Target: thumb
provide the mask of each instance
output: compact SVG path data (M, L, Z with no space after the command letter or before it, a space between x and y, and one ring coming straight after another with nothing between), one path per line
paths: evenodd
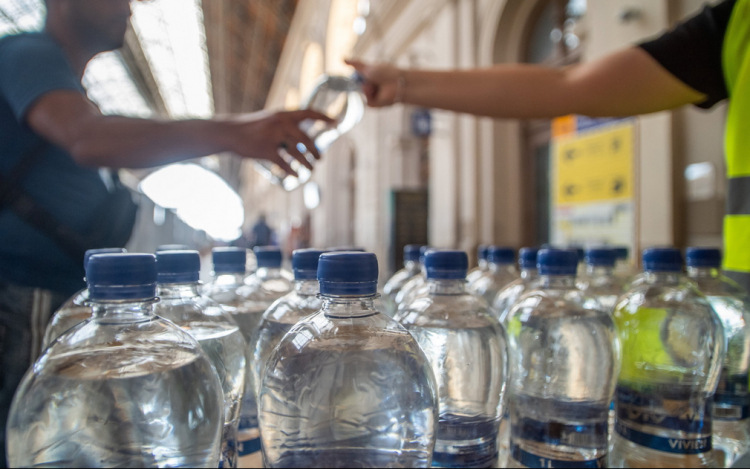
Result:
M352 66L357 72L364 73L367 67L364 63L356 59L345 59L344 62L348 65Z

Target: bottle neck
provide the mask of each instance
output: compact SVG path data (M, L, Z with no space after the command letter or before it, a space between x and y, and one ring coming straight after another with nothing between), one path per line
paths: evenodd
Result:
M410 272L415 272L420 271L421 267L421 266L418 262L412 261L405 261L404 264L404 269Z
M597 276L595 277L604 276L610 276L614 275L614 267L603 266L587 265L586 268L586 274L592 277Z
M142 300L123 300L91 301L93 317L98 320L105 320L109 322L123 323L140 322L154 318L153 307L155 300L151 299L144 299Z
M214 283L220 285L240 285L244 283L245 273L228 273L225 272L221 273L214 273Z
M483 271L488 270L489 268L489 263L487 260L481 259L478 262L478 268Z
M520 275L521 279L526 280L530 280L538 277L538 273L537 269L530 268L528 269L521 269Z
M489 263L489 271L496 274L501 273L511 273L515 270L513 264L505 263Z
M378 312L374 306L374 301L378 295L358 297L346 297L320 296L323 300L323 304L322 308L326 316L337 318L353 318L370 316Z
M157 284L157 296L161 299L190 298L196 297L200 295L199 290L200 284L197 282L193 282L189 283L169 284Z
M264 279L277 278L281 276L281 267L259 267L256 271L255 275L260 279Z
M318 280L313 280L307 279L305 280L295 280L294 285L294 290L298 295L303 296L315 296L319 294L320 290Z
M541 287L547 289L560 289L575 288L576 284L575 285L576 279L575 275L540 275L541 283Z
M645 276L646 282L651 283L659 283L671 285L676 285L680 283L681 272L662 272L646 271Z
M466 283L465 279L428 279L429 293L439 295L457 295L466 293Z
M699 279L718 278L720 274L718 268L710 267L688 267L687 270L688 277L695 279Z

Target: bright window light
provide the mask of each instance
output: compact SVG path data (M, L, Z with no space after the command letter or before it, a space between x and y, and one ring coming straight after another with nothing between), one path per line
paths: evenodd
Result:
M204 231L212 238L222 241L233 241L241 236L241 229L244 223L244 209L241 197L218 175L198 165L191 164L173 164L153 172L140 183L139 189L159 206L174 210L177 216L194 229Z
M200 0L154 0L149 2L134 2L132 21L134 29L138 36L170 115L175 118L205 118L213 115L213 107L206 41L201 4Z
M134 84L119 52L115 51L100 54L89 62L83 80L83 84L87 91L88 97L97 104L102 113L110 115L119 115L133 117L147 118L152 116L153 112Z

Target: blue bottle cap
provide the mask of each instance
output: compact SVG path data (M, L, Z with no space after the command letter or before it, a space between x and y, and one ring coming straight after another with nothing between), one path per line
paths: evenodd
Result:
M585 260L588 265L598 267L614 267L617 259L617 254L615 249L609 248L590 248L586 250Z
M200 263L200 254L196 251L190 250L159 251L156 255L158 278L158 284L193 283L199 281Z
M521 269L526 270L536 270L537 266L537 257L539 248L531 247L528 247L520 249L519 254L519 265Z
M245 249L233 247L221 247L212 249L213 270L216 274L227 273L240 273L244 274L246 270L247 253Z
M420 251L423 246L422 245L412 244L413 245L408 245L404 247L404 260L406 261L419 262L420 258Z
M273 246L265 246L261 247L255 247L253 251L256 257L258 268L280 268L282 263L282 254L280 248Z
M155 297L157 279L156 258L151 254L138 254L116 253L114 254L95 254L89 259L87 273L87 281L90 298L94 300L147 300Z
M91 249L86 251L84 257L84 270L88 269L87 268L88 262L91 256L98 254L126 253L128 251L123 248L105 248L101 249Z
M420 255L419 260L420 264L424 265L425 255L426 257L427 252L434 250L435 249L430 246L425 245L420 248Z
M428 279L462 280L466 278L468 267L468 257L465 252L456 250L432 250L427 253L425 257L425 263L426 275Z
M686 262L688 267L693 267L720 268L722 260L722 255L720 250L716 248L693 247L689 247L686 252Z
M627 260L629 257L629 248L623 246L621 247L614 248L616 255L617 260Z
M349 252L329 253L320 255L317 276L320 286L321 295L340 296L371 296L377 294L378 268L377 257L374 253Z
M643 251L643 265L645 271L656 272L682 272L683 260L680 250L675 248L650 248Z
M583 263L585 259L585 249L582 247L578 245L572 245L567 248L568 249L572 250L576 253L578 260L579 263Z
M575 275L577 271L578 261L578 252L574 249L543 249L538 252L537 261L537 267L540 275Z
M490 245L480 245L477 249L477 256L478 260L485 261L489 260L488 259L489 252L490 248Z
M315 249L300 249L293 252L292 263L294 274L296 280L316 280L320 256L326 252L326 251Z
M515 251L511 248L496 246L490 246L488 254L487 259L490 263L499 264L513 264L515 261Z
M331 247L327 249L327 252L366 252L365 248L353 246L337 246L335 247Z
M186 251L191 250L189 246L180 244L164 244L166 245L161 245L157 247L156 252L173 251Z

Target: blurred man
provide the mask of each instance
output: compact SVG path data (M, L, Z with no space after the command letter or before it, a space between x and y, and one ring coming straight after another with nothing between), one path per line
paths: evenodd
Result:
M727 212L724 225L724 267L729 275L750 291L750 133L750 0L726 0L718 4L706 7L701 13L660 37L612 54L596 61L563 68L548 68L525 64L503 65L485 69L441 72L398 69L389 65L370 65L355 61L350 62L366 79L365 92L371 107L387 106L397 102L500 118L551 118L574 113L589 116L629 116L673 109L690 103L706 109L725 99L730 100L725 142L729 183Z
M282 146L309 169L311 165L296 148L300 142L318 158L314 144L297 126L303 119L330 119L310 111L253 114L208 120L168 121L104 116L86 96L81 80L88 62L97 54L122 47L131 14L130 0L46 0L47 16L44 31L0 38L0 435L4 438L8 408L16 387L35 354L48 317L65 298L81 288L83 253L88 248L123 246L130 236L137 209L116 176L101 175L98 168L144 168L227 151L246 157L272 161L291 174L295 173L276 151ZM5 465L5 444L1 444L0 464Z
M252 244L253 247L260 246L268 246L272 244L273 238L273 231L267 223L265 214L262 212L259 216L257 221L252 228L253 241Z

